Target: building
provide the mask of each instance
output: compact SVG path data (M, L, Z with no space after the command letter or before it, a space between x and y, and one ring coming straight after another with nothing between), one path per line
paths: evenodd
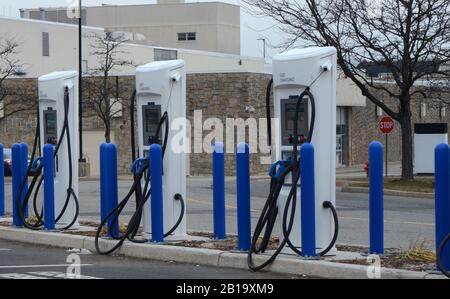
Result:
M0 18L0 37L6 37L13 38L20 43L20 52L17 57L24 65L24 70L26 77L35 78L47 73L58 70L67 70L78 69L78 26L75 25L20 18ZM175 59L185 59L187 71L192 73L223 72L264 72L264 58L253 58L236 55L185 49L167 48L156 47L138 43L132 40L121 46L123 59L132 60L134 65L139 65L158 60ZM83 26L83 72L88 73L92 69L98 66L98 58L93 55L94 35L103 35L106 29L98 27ZM115 70L115 74L134 74L134 67L123 67Z
M83 25L104 28L109 31L118 31L134 33L142 43L164 47L207 51L239 55L240 51L240 6L219 2L186 3L182 0L158 0L157 4L135 5L105 5L93 7L82 7ZM79 21L73 18L73 13L66 8L53 8L21 9L21 17L31 19L74 24Z
M193 111L202 109L204 117L218 117L224 120L228 117L245 119L251 117L264 118L265 92L270 76L266 70L270 69L262 58L250 58L237 55L216 53L196 50L155 47L131 41L123 45L123 59L132 59L136 65L158 60L180 58L186 61L188 77L188 118L193 120ZM77 25L26 19L0 18L0 37L12 36L20 42L20 50L17 57L24 65L24 76L15 83L26 86L32 93L36 88L36 78L44 74L59 70L78 69L78 29ZM365 120L369 105L356 86L348 79L340 76L337 86L337 149L336 154L338 165L342 166L363 163L364 154L358 155L358 160L353 159L353 153L365 153L366 145L360 143L361 125L352 125L356 121ZM29 140L33 133L34 115L14 115L8 119L0 117L0 133L4 138L3 142L7 147L19 140ZM98 175L98 149L104 134L101 122L95 119L85 119L84 124L84 153L90 162L92 175ZM129 116L125 113L115 119L112 139L119 143L121 173L127 173L129 168ZM98 65L97 57L92 55L91 36L95 34L104 34L104 28L84 26L83 49L83 71L86 72ZM118 77L120 97L128 98L132 92L134 81L134 66L116 70L112 75ZM210 158L208 154L192 154L190 158L190 174L199 175L207 173L209 169ZM267 165L261 165L257 157L253 157L253 172L264 174L267 170ZM227 173L233 173L234 157L228 157L229 161ZM11 125L19 129L12 131L7 131ZM249 107L254 107L255 113L249 113ZM376 127L376 118L369 122Z

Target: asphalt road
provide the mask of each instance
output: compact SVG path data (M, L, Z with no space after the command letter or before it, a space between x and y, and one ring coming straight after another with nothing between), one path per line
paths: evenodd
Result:
M0 279L38 279L75 278L74 274L80 274L79 278L92 279L196 279L285 279L298 278L293 276L262 272L254 273L249 271L184 264L133 259L116 256L101 256L87 252L83 252L17 243L0 240ZM81 272L75 272L78 264Z
M434 223L434 201L430 199L422 199L385 196L385 246L392 248L407 248L413 244L419 242L428 241L430 248L434 247L433 241L435 232ZM343 244L350 244L367 246L369 241L368 210L368 195L337 192L337 206L340 222L340 231L338 243ZM202 178L188 178L187 223L189 230L212 231L212 197L211 180ZM99 181L94 181L80 181L81 219L99 220ZM267 196L270 183L266 180L254 180L251 187L252 196L251 203L253 228L256 223ZM227 232L236 233L236 185L234 180L227 180L226 186L227 192L226 200L227 208ZM124 197L132 183L127 181L119 181L119 194ZM134 209L134 203L130 200L130 205L126 208L121 221L126 221ZM11 200L11 186L6 186L7 208L10 212Z

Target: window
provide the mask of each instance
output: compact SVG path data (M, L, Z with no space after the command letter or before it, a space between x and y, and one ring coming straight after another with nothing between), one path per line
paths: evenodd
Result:
M89 70L88 65L88 61L86 60L82 60L82 72L83 74L87 74Z
M155 48L154 51L154 61L177 60L177 51L175 50L163 49L159 49Z
M383 116L383 109L381 107L377 106L376 107L376 117L380 117Z
M420 116L422 118L428 117L427 116L427 103L421 103Z
M187 38L189 41L193 41L196 40L196 33L194 32L189 32L191 33L187 33Z
M178 41L195 41L196 39L196 33L194 32L185 32L183 33L178 33Z
M446 111L447 113L446 109L447 110L446 106L442 106L440 109L440 115L441 119L447 118L446 117Z
M42 42L43 48L42 47L43 54L41 55L46 56L50 56L49 49L49 33L47 32L43 32L42 35Z

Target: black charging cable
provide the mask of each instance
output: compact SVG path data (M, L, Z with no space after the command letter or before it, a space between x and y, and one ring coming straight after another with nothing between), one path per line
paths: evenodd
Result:
M100 224L97 230L95 240L95 245L97 253L104 255L108 255L118 250L123 244L127 240L134 243L147 243L148 240L135 238L139 231L143 214L143 210L146 203L150 198L151 194L151 188L149 188L150 177L149 164L149 159L136 159L135 140L135 127L134 118L136 95L136 91L134 91L131 100L130 110L131 116L131 132L132 154L133 163L132 170L134 178L133 184L125 198L113 209L106 216ZM103 230L107 225L110 220L109 232L113 232L114 226L119 225L119 217L134 193L136 200L136 209L128 223L125 233L117 237L111 234L111 238L118 241L114 246L106 250L102 249L99 242ZM154 143L160 143L159 136L164 125L165 132L162 142L162 157L164 158L167 147L169 136L169 115L165 111L159 122L154 135L152 139ZM180 202L181 206L180 214L176 222L170 230L164 234L165 238L169 236L178 228L182 221L185 213L185 202L182 194L175 194L173 199ZM143 178L146 180L143 188L141 182Z
M298 152L299 141L298 138L298 122L301 104L307 96L311 104L311 118L308 135L305 142L311 142L314 134L316 108L314 96L307 87L304 92L298 97L294 119L293 156L291 160L278 162L272 166L271 173L271 179L269 195L256 226L252 239L251 247L248 254L247 262L250 269L254 271L262 270L274 262L277 257L287 244L297 255L302 255L302 252L295 247L290 239L290 235L293 227L296 207L297 190L301 174L299 165ZM292 186L286 201L282 217L282 225L283 237L275 251L269 257L265 262L259 265L255 265L253 258L254 254L265 253L270 245L272 234L279 211L278 208L278 200L282 189L289 175L291 176ZM339 224L336 210L334 206L330 201L323 202L323 207L331 210L335 225L333 237L328 247L318 254L320 257L326 255L334 246L337 240L339 229ZM270 107L270 92L273 81L270 81L266 93L267 107ZM289 209L291 212L289 216Z
M39 163L34 169L33 165L35 164L34 158L40 142L40 115L39 106L38 104L37 124L36 131L31 158L25 175L21 183L16 203L18 214L24 226L29 229L34 230L41 230L44 224L43 215L43 207L39 212L37 205L38 198L37 197L44 178L42 174L43 164ZM77 221L79 214L79 201L73 189L73 168L71 146L69 123L68 121L69 115L69 103L70 99L68 87L65 87L64 94L64 117L63 128L54 151L54 159L56 159L60 148L65 137L67 141L68 151L69 180L66 197L62 210L55 219L55 223L59 222L66 212L72 198L76 206L74 216L70 223L63 227L62 230L70 229ZM25 214L30 198L33 193L33 210L34 214L37 219L35 223L31 223L26 219ZM28 175L32 169L35 172L23 202L21 198L26 185Z

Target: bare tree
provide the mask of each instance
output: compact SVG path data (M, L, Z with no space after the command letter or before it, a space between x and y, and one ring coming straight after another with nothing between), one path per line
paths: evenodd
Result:
M97 66L91 69L87 73L91 76L83 81L85 87L89 96L84 101L103 122L105 130L105 142L111 143L111 127L113 118L122 113L123 104L121 99L117 96L116 85L113 81L112 72L117 71L120 67L133 66L133 61L124 59L127 52L120 50L121 46L127 41L123 35L117 35L107 32L101 35L95 34L89 36L92 40L91 46L94 51L90 54L97 58Z
M290 35L288 46L300 43L307 45L332 46L337 49L338 62L344 74L354 82L368 99L381 108L401 125L402 137L402 179L413 180L413 159L412 114L411 104L413 100L422 97L428 97L430 89L424 84L415 84L431 77L449 77L449 70L439 67L450 63L450 1L445 0L298 0L244 0L251 11L260 16L269 16L278 22L280 29ZM387 85L369 79L360 67L368 64L383 67L392 79ZM382 100L387 97L396 102L393 106ZM432 63L433 67L420 67L425 63Z
M20 112L28 112L33 109L34 109L36 102L34 97L26 93L28 91L18 88L14 88L11 84L7 84L7 80L13 77L23 75L22 66L20 60L16 58L17 56L20 45L15 39L6 37L0 37L0 112L4 118ZM16 100L20 97L20 101Z

